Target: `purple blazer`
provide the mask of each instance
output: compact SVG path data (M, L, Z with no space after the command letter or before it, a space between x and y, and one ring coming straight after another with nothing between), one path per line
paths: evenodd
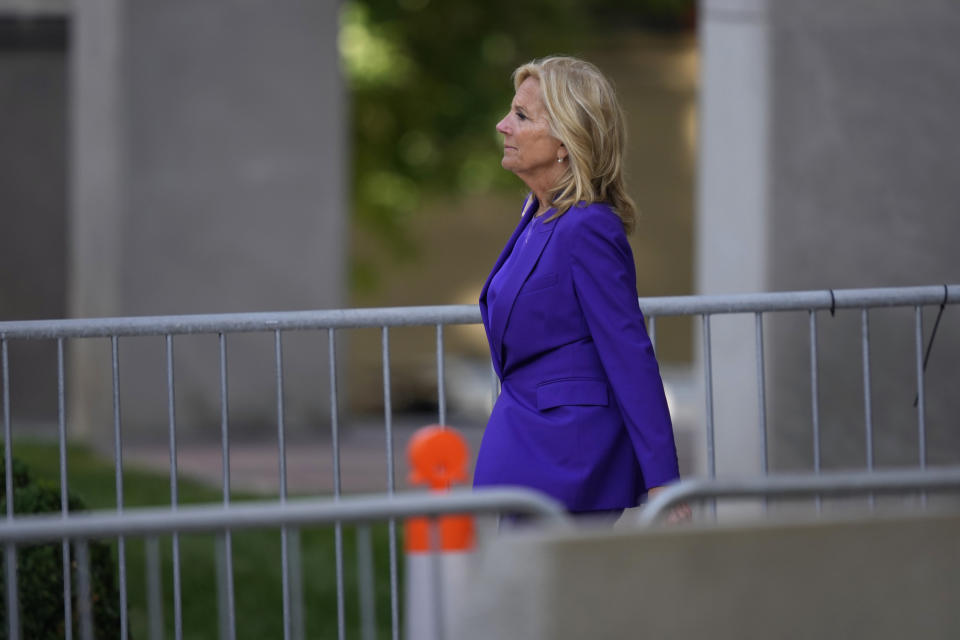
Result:
M570 511L608 510L634 506L646 490L679 478L672 426L658 367L638 303L633 257L619 217L604 203L574 207L557 219L544 223L549 214L533 219L536 201L530 196L522 220L501 253L480 295L480 307L494 366L502 385L483 437L475 469L474 486L517 485L538 489L564 503ZM516 256L509 258L519 242Z

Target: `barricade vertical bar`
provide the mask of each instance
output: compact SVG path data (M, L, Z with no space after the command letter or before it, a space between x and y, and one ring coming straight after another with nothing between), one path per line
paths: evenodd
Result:
M707 453L708 477L716 477L714 426L712 380L712 356L710 322L710 314L702 314L702 326L704 357L705 391L707 439ZM710 500L711 515L716 519L716 500Z
M925 417L925 385L923 363L923 314L921 305L916 305L915 310L915 346L917 381L917 414L918 436L918 456L920 469L926 469L926 440Z
M436 326L437 352L438 407L440 425L446 425L446 408L445 385L444 348L443 324L439 323Z
M171 334L165 335L168 401L169 470L171 510L176 512L178 505L178 482L176 433L175 390L173 352L173 339ZM174 632L176 640L181 640L183 634L182 629L182 612L179 537L175 531L172 535L173 584Z
M58 402L58 436L60 479L61 515L66 518L69 512L69 497L66 448L65 399L64 352L63 337L57 339L57 380ZM64 538L61 546L63 574L64 609L64 640L72 640L73 635L72 614L72 591L70 567L70 539Z
M705 394L706 412L708 477L715 477L716 473L713 403L712 380L711 331L709 314L703 314L702 319L702 332L704 355Z
M863 387L864 391L864 403L866 463L867 470L873 470L874 465L873 452L873 434L870 367L869 326L868 308L861 308L862 359Z
M5 586L7 594L6 603L8 616L7 617L8 625L7 636L12 640L19 640L20 636L20 629L18 595L17 564L17 555L16 546L12 543L5 544Z
M219 348L221 427L223 502L226 507L230 502L230 465L229 442L228 399L226 341L224 333L220 332L218 336ZM220 601L226 620L226 627L221 629L221 637L227 640L235 640L236 636L231 532L228 528L220 536L222 543L222 560L218 560L218 564L222 564L223 582L218 579L218 589L221 593Z
M647 316L647 322L648 326L647 330L649 338L654 349L656 352L656 316Z
M221 428L222 483L222 493L224 505L230 505L230 489L231 485L230 474L229 422L228 381L226 346L226 336L222 332L218 334L219 358L220 398Z
M761 447L761 471L765 476L768 472L768 444L766 418L765 367L763 321L762 312L755 313L756 339L757 375L758 405L758 424Z
M873 442L872 403L870 369L869 324L869 310L864 306L861 310L862 365L863 373L864 405L865 431L866 467L868 471L872 471L874 467ZM871 508L875 505L875 496L871 493L868 497L868 502Z
M279 497L281 504L287 501L287 480L285 434L284 391L282 349L282 339L280 330L275 330L274 334L275 340L275 363L276 385L278 449Z
M755 327L757 371L758 417L758 425L760 444L760 459L761 473L765 476L768 472L768 443L766 417L765 361L763 327L763 312L755 312ZM769 502L769 497L764 497L761 508L766 512Z
M148 612L148 636L150 640L162 640L164 636L163 617L161 568L159 542L155 536L145 538L147 604Z
M441 561L443 551L441 547L440 520L435 516L429 519L429 536L431 580L431 598L435 632L432 640L444 640L446 635L445 620L445 608Z
M88 544L86 540L82 539L76 542L77 572L78 610L80 620L80 634L81 640L93 640L94 636L93 629L93 603L91 586Z
M279 478L279 503L285 503L287 498L287 484L284 417L282 349L281 330L274 331L275 343L275 354L278 443ZM281 529L282 603L284 640L291 640L291 617L289 561L289 538L287 526L283 525Z
M333 465L333 484L334 498L339 499L341 492L341 479L338 398L335 331L331 327L328 331L328 343L330 390L331 426ZM345 614L343 564L343 534L341 522L336 522L334 530L335 536L335 566L337 597L338 640L345 640Z
M291 605L291 637L297 640L305 640L305 623L303 611L303 597L302 552L300 527L292 527L288 533L290 589L291 593L290 599Z
M810 308L809 313L811 389L811 407L813 439L813 465L815 474L821 474L821 448L819 414L818 352L817 323L815 310ZM822 505L822 500L819 494L816 498L817 513L821 513Z
M11 521L14 516L14 496L12 454L12 432L9 385L9 361L7 340L4 336L0 341L0 364L2 364L3 392L3 401L5 477L6 518ZM5 576L8 631L8 637L12 640L19 640L20 634L16 549L13 544L6 544L5 549Z
M386 439L387 471L387 495L393 495L395 490L394 457L393 448L392 417L389 344L389 327L382 326L382 353L384 396L384 412ZM393 640L399 640L399 610L396 531L396 518L390 518L388 524L389 560L391 604L391 630Z
M817 322L815 310L811 309L809 313L810 368L811 374L811 406L813 441L813 457L814 473L819 474L821 470L821 448L819 414L819 392L818 369L818 345Z
M361 621L361 640L376 640L376 628L373 565L372 540L370 526L366 524L358 524L355 529L356 534L358 586Z
M230 622L228 612L227 595L225 586L226 582L226 546L224 542L225 535L230 529L224 529L224 531L217 533L214 539L215 570L217 585L217 601L218 637L222 640L228 640L230 631Z
M117 512L122 513L124 508L122 458L122 446L120 412L119 367L119 359L118 336L112 335L111 342L112 381L115 462L115 482L117 506ZM125 542L124 536L119 536L118 541L118 562L119 576L121 640L127 640L128 636L127 601L127 584Z
M14 502L13 497L12 440L12 426L11 422L8 343L6 338L0 338L0 366L2 366L2 388L4 434L5 482L6 514L7 518L12 518Z
M925 412L925 388L923 358L923 313L922 306L915 305L915 345L917 380L917 421L918 443L918 463L920 469L926 469L927 448L926 443ZM927 492L920 492L921 505L926 506L927 502Z

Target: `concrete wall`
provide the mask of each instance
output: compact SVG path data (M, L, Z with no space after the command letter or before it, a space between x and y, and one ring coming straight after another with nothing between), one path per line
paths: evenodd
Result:
M955 3L939 0L866 2L853 0L788 3L757 0L706 0L703 4L704 71L701 113L703 130L698 217L698 290L708 293L934 284L960 281L960 264L955 257L956 238L960 236L960 187L953 174L960 161L960 131L954 122L960 107L959 63L955 43L960 35L960 14ZM919 460L916 410L912 406L916 391L913 310L879 310L870 315L873 451L876 465L916 464ZM820 411L825 467L862 467L866 462L866 432L859 311L819 315ZM774 465L781 468L809 467L812 462L810 363L807 313L767 317L766 322L768 403ZM721 472L748 472L757 468L757 394L746 391L756 380L754 319L744 317L719 319L713 336ZM948 309L935 343L926 377L928 462L960 461L960 436L955 428L960 399L953 391L960 376L960 338L953 310ZM936 307L924 310L925 339L929 339Z
M945 0L863 2L848 0L841 2L772 3L771 71L774 90L771 95L770 256L769 286L773 289L891 286L960 282L957 240L960 236L960 183L955 179L960 160L960 130L956 122L960 107L960 62L956 44L960 36L960 6ZM918 459L916 412L912 405L916 392L913 309L877 311L870 316L872 405L875 461L878 465L915 464ZM823 313L820 322L821 383L825 465L863 466L865 433L859 312L848 312L833 318ZM809 458L809 394L803 366L796 366L806 355L806 341L793 338L806 332L806 317L775 324L772 374L778 394L774 409L780 436L776 450L780 464L795 466ZM956 428L960 405L960 334L956 307L947 310L936 338L926 378L928 456L931 462L960 462L960 433ZM925 337L929 339L936 307L925 309Z
M338 3L301 0L229 2L93 0L76 5L73 65L73 175L70 302L71 316L92 316L199 313L340 307L343 302L346 224L345 101L336 45ZM121 401L123 420L135 434L165 438L167 395L163 339L120 339ZM238 429L276 429L273 335L228 337L228 359L232 425ZM185 432L219 432L219 361L216 336L176 339L174 346L178 418ZM101 437L111 433L110 345L104 340L86 340L71 345L72 422L77 430ZM327 416L326 337L285 336L287 420L292 428L317 424Z
M899 639L904 637L955 638L960 630L960 613L954 604L960 583L960 519L956 515L871 518L815 523L746 525L705 528L563 534L500 535L482 554L467 597L472 606L454 622L458 638L597 639L634 637L743 639L764 638L840 638Z

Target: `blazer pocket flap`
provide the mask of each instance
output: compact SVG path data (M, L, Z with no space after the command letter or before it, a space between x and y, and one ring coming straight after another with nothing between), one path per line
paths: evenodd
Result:
M530 277L523 285L520 291L520 294L528 293L551 287L558 283L558 273L549 273L541 276Z
M566 379L540 384L537 389L537 409L542 410L565 405L597 405L604 406L608 405L608 389L607 384L604 380L592 379Z

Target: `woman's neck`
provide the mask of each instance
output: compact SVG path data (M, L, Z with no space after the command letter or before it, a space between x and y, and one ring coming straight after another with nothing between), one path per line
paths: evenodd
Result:
M536 201L536 207L534 211L534 217L539 216L546 212L551 208L550 203L551 201L547 195L543 194L534 193L534 197Z

